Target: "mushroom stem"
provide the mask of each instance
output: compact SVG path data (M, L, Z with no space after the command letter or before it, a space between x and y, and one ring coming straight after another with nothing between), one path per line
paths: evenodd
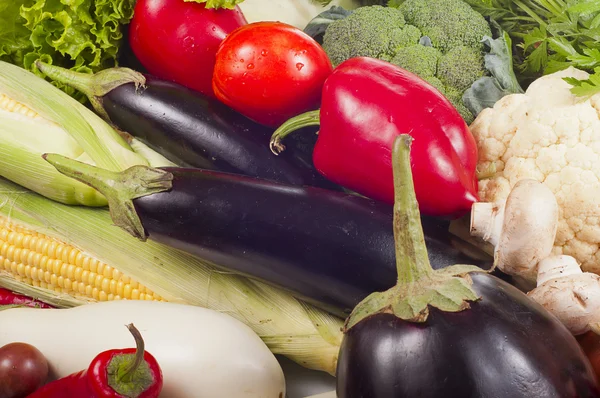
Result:
M484 241L496 246L502 231L502 227L504 216L504 206L505 202L494 203L484 202L479 202L472 205L471 215L470 232L472 236L482 239Z

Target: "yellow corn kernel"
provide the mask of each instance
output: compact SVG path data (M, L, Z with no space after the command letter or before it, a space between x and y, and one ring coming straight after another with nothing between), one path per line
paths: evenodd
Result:
M22 114L23 115L32 118L32 119L41 118L39 114L25 105L16 101L4 94L0 94L0 110Z
M65 243L15 224L0 216L0 271L4 275L8 274L20 282L50 290L55 292L98 301L107 301L128 299L139 300L164 301L161 297L112 266L96 259Z

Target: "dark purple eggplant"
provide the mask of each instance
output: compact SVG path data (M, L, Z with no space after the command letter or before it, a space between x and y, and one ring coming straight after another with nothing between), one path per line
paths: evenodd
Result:
M337 189L335 185L324 178L315 170L309 152L294 149L286 156L276 156L270 150L268 144L273 131L252 121L216 100L208 98L199 93L172 82L165 81L124 68L111 68L92 75L79 73L39 62L35 65L50 78L70 85L87 95L96 111L119 129L137 137L151 148L176 164L241 174L296 185L311 185Z
M519 290L494 276L469 265L454 265L436 271L429 265L410 167L410 136L402 136L394 144L394 175L396 199L394 210L394 229L398 284L387 291L373 293L356 307L346 321L337 366L337 397L342 398L505 398L531 398L600 397L600 389L591 366L574 337L558 319Z
M146 194L127 203L118 199L109 201L114 222L142 240L147 238L182 250L229 270L262 280L289 290L294 294L331 312L345 316L357 304L371 292L392 287L396 280L391 207L359 196L312 187L298 187L232 174L196 169L174 168L160 169L132 169L122 174L106 173L56 155L48 155L47 159L64 173L92 185L111 198L132 190L140 194L139 187ZM431 219L428 224L432 233L427 242L432 262L439 267L469 260L447 243L448 235ZM126 203L132 211L124 218L119 217L119 207ZM136 170L149 175L145 182L136 174ZM156 192L145 190L148 186L157 186ZM140 220L137 225L130 224L132 219Z

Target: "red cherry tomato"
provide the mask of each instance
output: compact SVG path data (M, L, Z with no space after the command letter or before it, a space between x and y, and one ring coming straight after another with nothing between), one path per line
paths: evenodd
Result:
M594 370L600 383L600 335L593 332L588 332L580 336L576 336L578 341L589 360Z
M216 52L221 42L230 32L248 23L237 6L233 9L206 9L204 4L179 0L138 0L134 9L134 16L130 25L130 45L136 57L151 74L159 78L175 82L214 98L211 84Z
M36 348L28 344L18 342L8 344L0 348L0 398L19 398L24 397L34 392L44 384L48 377L49 367L46 359L42 353Z
M217 53L213 81L213 88L217 98L227 105L257 122L275 128L291 117L319 107L322 87L325 80L332 72L332 65L325 52L318 43L299 29L283 23L275 22L257 22L236 29L221 44Z

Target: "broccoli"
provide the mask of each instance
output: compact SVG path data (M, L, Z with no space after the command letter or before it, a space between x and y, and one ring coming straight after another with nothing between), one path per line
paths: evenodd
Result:
M462 0L390 0L387 7L377 5L360 7L345 18L333 21L326 29L323 39L323 47L335 66L350 58L364 56L381 59L397 65L418 75L440 91L451 101L468 123L472 122L473 117L462 102L462 95L476 80L486 75L483 59L484 47L482 43L484 36L492 36L490 26L482 16Z
M405 0L398 9L402 11L406 23L413 25L420 29L423 35L429 37L434 47L445 53L459 46L466 46L483 51L482 37L492 35L489 25L482 15L475 11L468 4L461 0Z
M438 64L439 60L442 55L440 51L433 47L426 47L419 44L410 46L399 49L395 56L391 60L390 62L418 75L423 78L434 77L437 73Z
M451 50L439 58L437 69L437 76L446 86L450 86L460 91L464 91L470 87L474 82L485 75L484 58L482 52L472 48L464 46L460 46Z

